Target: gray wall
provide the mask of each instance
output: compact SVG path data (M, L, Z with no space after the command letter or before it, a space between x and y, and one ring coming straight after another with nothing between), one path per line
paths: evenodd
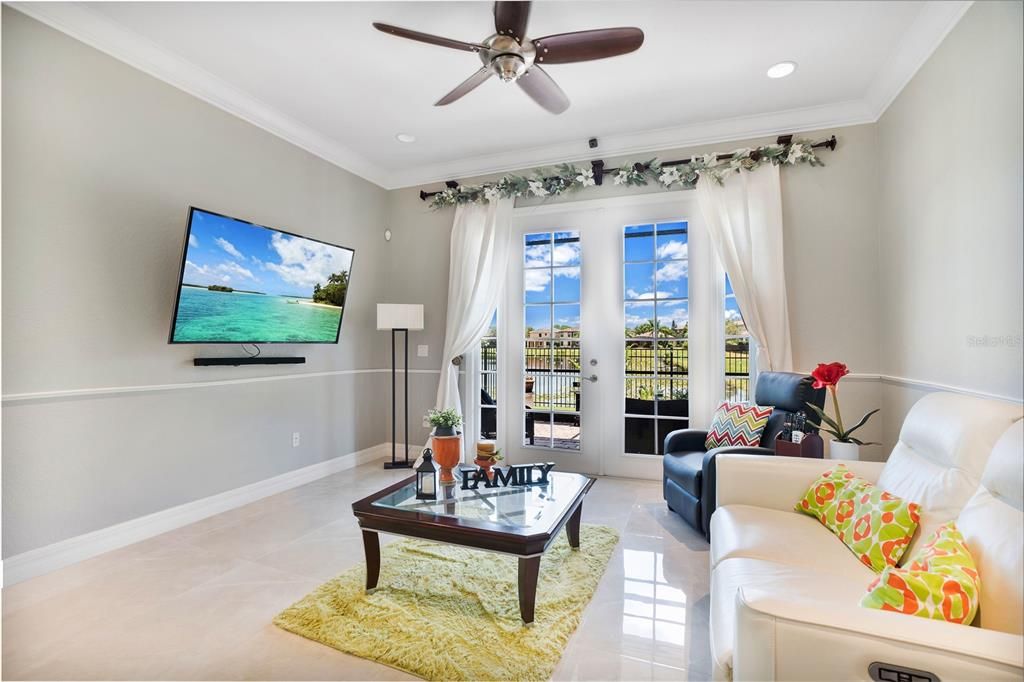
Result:
M885 296L880 299L882 368L886 374L964 387L1020 399L1023 393L1021 343L1024 287L1022 225L1024 189L1022 129L1024 93L1022 59L1022 6L1019 2L976 2L882 117L878 125L880 144L880 238L878 246ZM970 337L992 340L978 343Z
M4 6L3 13L3 394L195 382L261 376L387 367L386 334L375 332L375 304L384 279L386 191ZM5 402L3 412L3 557L8 556L377 444L389 438L383 374L369 373L147 393ZM356 248L351 289L339 345L266 347L267 354L305 354L306 366L275 368L193 368L191 361L196 355L238 355L239 347L170 346L166 343L188 205L192 204ZM302 446L291 448L291 432L302 433Z
M874 124L808 133L805 137L819 139L835 134L840 141L836 152L822 151L823 168L785 167L782 176L787 281L796 368L810 370L819 362L845 361L853 372L876 373L880 362L877 338L877 302L880 296L877 251L877 130ZM426 304L427 329L414 336L414 343L430 343L432 350L443 342L450 237L454 208L433 211L418 197L419 187L391 191L387 223L394 233L390 255L396 272L404 273L386 283L386 296L395 302L417 302ZM849 381L844 386L844 409L857 416L881 403L878 383ZM664 191L657 187L630 188L609 183L599 188L543 201L549 203ZM438 375L413 375L411 414L418 414L434 403ZM774 142L774 137L663 151L656 156L666 159ZM869 440L880 440L883 420L875 419L863 431ZM437 369L436 357L417 361L417 367ZM636 160L636 156L605 159L609 166ZM873 448L864 455L881 459L888 450ZM465 180L468 185L482 178ZM540 203L534 199L519 203Z

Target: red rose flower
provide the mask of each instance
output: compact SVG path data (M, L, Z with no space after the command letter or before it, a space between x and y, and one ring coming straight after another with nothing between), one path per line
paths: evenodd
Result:
M827 364L821 363L812 371L811 375L814 380L813 389L819 389L836 385L841 378L850 372L845 364L837 362L833 362Z

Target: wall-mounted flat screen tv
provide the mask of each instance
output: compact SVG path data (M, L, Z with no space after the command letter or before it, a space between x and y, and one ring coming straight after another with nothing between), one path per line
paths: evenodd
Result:
M268 343L334 343L338 341L350 279L354 250L192 207L189 211L188 225L180 272L179 284L170 336L170 343L212 344L217 343L249 344Z

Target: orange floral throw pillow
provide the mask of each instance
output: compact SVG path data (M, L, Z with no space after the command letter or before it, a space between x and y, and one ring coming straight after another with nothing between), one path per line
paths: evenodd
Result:
M888 567L868 586L868 593L860 602L861 606L969 625L976 615L980 598L981 581L976 566L955 523L951 522L938 529L930 542L918 550L904 568Z
M805 495L796 503L795 510L815 517L841 540L863 563L878 573L890 566L895 566L905 551L920 521L919 504L906 502L878 488L868 481L850 472L844 464L838 464L813 482Z

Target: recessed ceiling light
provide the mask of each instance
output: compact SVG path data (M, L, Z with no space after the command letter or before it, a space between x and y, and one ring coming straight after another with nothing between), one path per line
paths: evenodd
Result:
M400 133L395 136L398 141L404 143L412 143L416 141L415 136L410 134L404 133Z
M796 70L797 66L796 62L790 61L783 61L772 66L767 70L766 75L770 78L777 79L786 77L792 74Z

